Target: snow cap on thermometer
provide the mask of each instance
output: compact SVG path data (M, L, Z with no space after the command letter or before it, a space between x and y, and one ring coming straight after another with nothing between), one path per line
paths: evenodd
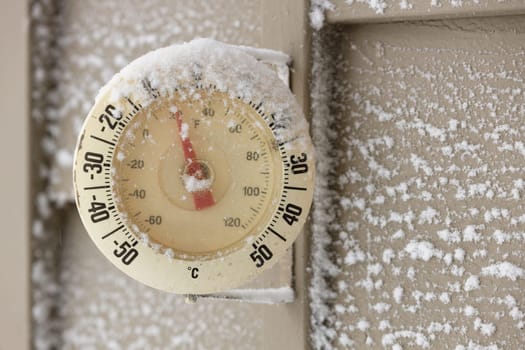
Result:
M281 83L276 83L275 74L270 68L260 62L243 48L227 44L207 38L199 38L186 43L169 46L152 51L138 58L125 67L110 80L99 92L96 98L96 102L103 96L109 96L109 100L117 101L130 93L139 94L137 98L144 102L144 107L153 101L152 96L146 90L136 91L136 82L145 80L149 81L152 87L169 92L173 86L183 85L197 77L202 80L203 85L215 85L218 90L227 91L231 98L239 97L244 100L259 101L264 102L262 108L272 112L278 122L282 122L295 127L291 128L279 128L276 136L281 142L308 134L308 124L288 87Z

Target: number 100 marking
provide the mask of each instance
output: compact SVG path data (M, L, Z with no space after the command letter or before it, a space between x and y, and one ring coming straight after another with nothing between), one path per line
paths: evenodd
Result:
M244 186L243 189L243 195L246 196L259 196L260 194L260 188L257 186Z

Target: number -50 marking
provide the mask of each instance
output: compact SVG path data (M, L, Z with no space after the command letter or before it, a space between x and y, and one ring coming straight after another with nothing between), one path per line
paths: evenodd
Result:
M135 258L139 255L138 251L131 246L129 242L125 241L118 246L118 248L113 251L113 253L117 258L121 258L121 261L126 265L128 265L132 263Z

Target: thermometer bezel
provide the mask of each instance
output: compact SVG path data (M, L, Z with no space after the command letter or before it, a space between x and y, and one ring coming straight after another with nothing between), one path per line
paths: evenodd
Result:
M108 260L127 275L151 287L172 293L185 294L208 294L222 291L240 286L275 264L291 246L301 230L307 218L312 199L314 180L314 157L312 144L307 132L284 137L287 128L291 130L296 126L295 121L303 117L297 107L285 110L271 108L283 102L273 104L263 92L258 100L255 96L238 96L234 97L254 110L274 133L283 163L283 182L276 185L281 186L281 197L275 199L278 203L267 226L250 241L231 252L211 258L190 260L166 257L138 241L122 218L115 205L112 184L112 164L116 145L129 122L145 108L151 108L151 100L167 98L171 91L187 88L198 89L215 89L233 96L237 94L226 86L219 87L206 79L206 74L191 74L178 80L177 85L152 87L150 81L126 79L126 94L121 94L123 78L111 80L97 99L82 128L75 154L73 175L76 203L84 226L97 247ZM118 127L101 129L101 119L110 118ZM270 76L259 78L274 80L275 84L284 85L269 69ZM294 99L288 89L283 86L289 94L288 98ZM239 73L238 80L246 78ZM118 119L113 115L118 110Z

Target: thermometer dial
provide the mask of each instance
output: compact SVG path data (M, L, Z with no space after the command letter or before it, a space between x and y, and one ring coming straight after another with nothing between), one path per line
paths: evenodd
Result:
M190 43L157 50L133 62L103 88L86 120L79 138L74 165L74 180L78 210L88 233L102 253L117 267L132 277L150 286L169 292L189 294L206 294L240 286L274 264L293 243L306 219L312 198L314 168L312 147L307 126L290 92L267 67L239 49L210 40L198 40Z

